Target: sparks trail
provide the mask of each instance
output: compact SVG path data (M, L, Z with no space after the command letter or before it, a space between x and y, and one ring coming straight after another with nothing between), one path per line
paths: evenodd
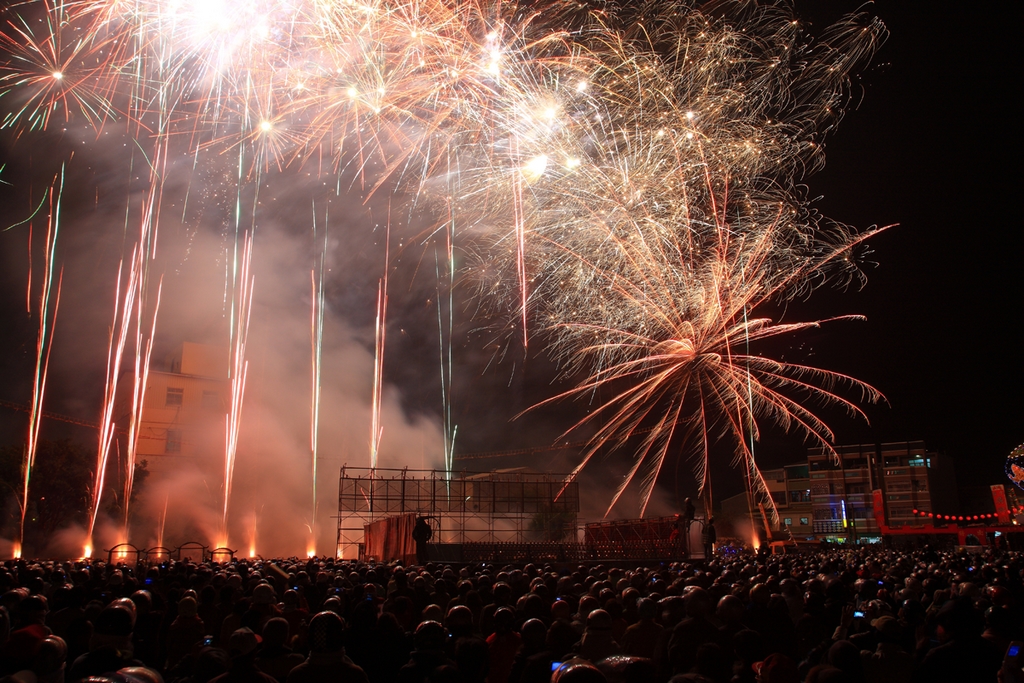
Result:
M13 551L16 558L20 557L24 543L24 529L29 500L31 476L38 448L39 434L43 413L42 409L55 323L59 306L63 269L57 274L56 293L54 287L56 245L60 226L60 207L65 175L60 174L48 191L49 207L44 245L44 266L41 280L37 315L39 319L36 342L35 368L32 385L32 401L29 410L29 422L22 466L23 484L19 502L20 512L19 533ZM28 292L32 291L32 277L30 268L29 273ZM31 228L29 234L29 248L31 252Z

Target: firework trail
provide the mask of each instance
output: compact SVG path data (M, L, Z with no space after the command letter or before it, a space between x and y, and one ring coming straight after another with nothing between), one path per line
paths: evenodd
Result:
M258 510L254 507L252 515L252 521L250 533L249 552L249 557L251 558L256 557L257 552L256 550L258 526L259 516L262 511L262 507Z
M310 436L312 479L311 497L312 501L310 529L310 541L307 554L316 554L317 483L318 441L321 391L323 329L325 304L324 293L325 262L328 245L326 221L319 256L311 272L312 305L311 324L311 415ZM313 217L313 235L316 242L316 215L314 206Z
M32 399L29 415L29 423L23 464L23 484L20 505L19 535L14 547L14 556L20 558L24 542L24 526L28 506L31 475L37 452L47 374L54 329L59 306L63 269L58 277L55 293L53 289L56 244L59 233L60 206L63 190L64 176L63 170L56 182L56 191L52 186L48 192L50 204L44 250L44 265L39 302L39 324L36 343L35 371L33 376ZM30 292L32 276L30 268L28 288ZM31 228L29 234L29 249L31 253ZM53 300L51 309L51 294L55 294Z
M153 344L155 337L157 316L160 304L162 289L162 277L157 290L148 337L144 335L143 307L138 305L135 324L133 386L131 388L131 411L129 417L128 442L124 475L123 506L123 542L129 542L129 521L137 457L138 441L142 423L142 410L145 398L145 392L148 382Z
M164 536L166 521L169 498L169 494L165 494L164 498L165 498L162 508L157 527L156 545L159 549L164 547Z
M437 284L437 305L442 411L442 423L444 442L444 470L449 496L454 460L454 448L458 425L453 425L451 411L451 394L453 378L453 360L454 294L456 271L454 251L455 226L451 216L445 225L446 251L443 275L435 245L435 276ZM444 320L442 301L441 283L447 279L447 321Z
M383 381L383 367L386 338L390 230L390 215L385 233L385 258L384 275L379 281L376 319L375 326L375 350L372 394L371 415L370 464L371 471L375 471L378 463L379 447L383 429L380 420L381 412Z
M95 528L106 479L108 457L115 430L113 413L122 358L129 329L128 322L134 301L135 289L134 284L135 276L136 254L140 248L136 244L131 259L131 271L124 301L121 300L121 283L124 266L123 258L119 266L115 288L114 315L109 331L106 376L100 423L96 467L93 477L86 542L82 557L91 558L93 547L93 533ZM117 323L120 314L122 324Z
M227 547L228 539L228 523L233 479L242 414L242 410L248 364L246 357L246 348L253 293L254 279L250 273L253 239L251 232L244 232L235 290L238 294L237 309L233 309L233 315L231 332L232 342L230 350L229 377L231 392L230 411L226 414L222 528L223 538L220 547Z
M139 260L135 267L139 276L135 278L136 298L133 343L134 349L130 412L128 418L128 439L124 472L122 543L129 542L129 524L139 436L141 429L146 388L148 381L157 320L161 300L163 277L159 279L149 325L149 334L146 336L145 306L149 290L149 265L156 255L160 210L166 173L166 164L168 144L165 127L165 117L160 117L160 128L153 158L148 165L150 173L146 196L143 203L137 256ZM131 313L130 309L125 311L126 320Z

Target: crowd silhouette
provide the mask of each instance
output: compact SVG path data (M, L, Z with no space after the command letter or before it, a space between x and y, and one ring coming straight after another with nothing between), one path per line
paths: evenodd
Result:
M783 556L739 556L644 566L580 565L471 566L378 564L325 559L240 560L222 563L184 561L131 565L84 562L11 561L0 566L0 671L5 683L330 683L338 682L379 683L680 683L907 683L978 682L1024 683L1016 644L1024 635L1024 556L994 549L981 554L925 549L908 551L867 547Z

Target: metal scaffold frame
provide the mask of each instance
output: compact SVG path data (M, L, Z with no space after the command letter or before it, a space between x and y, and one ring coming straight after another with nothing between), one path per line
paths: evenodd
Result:
M346 559L359 557L365 525L389 517L412 513L428 517L434 533L433 542L443 544L488 543L520 543L532 541L576 541L577 518L580 509L578 483L566 483L566 475L528 473L516 470L480 473L463 471L449 475L445 471L377 468L357 468L344 466L340 471L337 555Z

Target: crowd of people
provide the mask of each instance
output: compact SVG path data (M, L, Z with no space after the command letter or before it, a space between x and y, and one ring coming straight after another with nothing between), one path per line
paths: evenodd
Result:
M983 554L929 550L903 551L865 548L780 556L737 556L643 567L584 565L469 566L378 564L327 559L141 563L11 561L0 566L0 674L6 683L365 683L681 683L908 683L977 682L1024 683L1016 650L1024 625L1024 554L991 550Z

